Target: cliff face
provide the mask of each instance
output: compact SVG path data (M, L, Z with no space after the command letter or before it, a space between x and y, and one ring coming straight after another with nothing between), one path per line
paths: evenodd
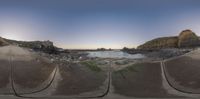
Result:
M19 41L13 40L2 38L2 40L8 42L9 44L16 45L22 47L24 47L36 50L41 51L48 53L52 53L56 52L57 49L58 48L53 45L53 42L49 41Z
M167 37L157 38L147 42L137 47L137 49L146 50L152 50L166 48L178 48L191 47L195 47L200 46L200 41L198 36L190 30L186 30L182 31L179 35L180 36L171 37Z
M164 37L160 38L157 38L147 42L145 44L138 46L137 50L138 49L147 50L159 49L164 48L173 48L177 47L178 38L176 37Z
M179 39L178 42L178 47L189 47L198 46L200 42L199 41L199 37L194 33L190 30L184 30L186 31L182 31L179 36L178 39Z
M0 37L0 46L4 46L10 44L4 40L4 39Z

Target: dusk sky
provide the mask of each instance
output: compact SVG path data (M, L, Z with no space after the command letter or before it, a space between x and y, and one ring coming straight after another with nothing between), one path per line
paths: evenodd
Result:
M168 36L174 36L179 34L182 30L189 29L193 30L197 35L200 35L200 0L0 0L0 36L6 38L18 40L32 41L33 40L49 40L53 41L56 46L64 48L80 49L91 49L103 47L108 48L123 48L124 46L132 48L137 46L147 41L157 37Z

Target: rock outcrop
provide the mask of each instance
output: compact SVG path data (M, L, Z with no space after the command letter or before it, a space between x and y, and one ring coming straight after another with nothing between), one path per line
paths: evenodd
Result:
M179 36L178 39L178 47L189 47L198 46L200 42L199 41L199 37L194 33L190 30L184 30L186 31L182 31Z
M34 41L32 42L22 42L18 44L19 46L24 47L30 48L36 50L43 51L49 53L53 53L55 50L55 45L54 47L53 42L49 41Z
M22 47L24 47L32 49L36 51L42 51L46 53L57 53L58 48L53 45L53 42L49 41L50 40L46 41L19 41L13 40L2 38L2 40L8 42L9 44L16 45Z
M163 49L161 48L173 48L177 47L178 38L176 37L163 37L161 38L157 38L147 42L144 44L137 47L137 49L146 50Z
M166 48L182 48L195 47L200 46L200 42L199 38L195 33L190 30L186 30L182 31L179 35L180 36L168 37L157 38L147 42L137 47L137 49L144 50L156 50Z
M9 44L9 43L4 40L4 39L0 37L0 46L10 45Z

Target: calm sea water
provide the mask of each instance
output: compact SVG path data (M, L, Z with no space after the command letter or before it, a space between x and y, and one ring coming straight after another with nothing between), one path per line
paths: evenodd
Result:
M145 58L145 56L141 54L130 54L120 51L92 51L90 52L86 52L88 53L88 57L92 57L107 58L125 58L134 59L138 59Z

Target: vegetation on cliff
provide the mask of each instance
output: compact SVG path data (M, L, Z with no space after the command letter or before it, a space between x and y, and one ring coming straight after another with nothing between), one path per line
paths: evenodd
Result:
M160 38L157 38L147 42L145 44L138 46L137 50L138 49L149 50L155 49L168 48L173 48L177 47L178 38L176 37L164 37Z
M189 47L198 46L200 44L199 39L199 38L195 33L190 30L184 30L186 31L182 31L179 36L178 39L178 47Z
M192 47L196 47L200 45L200 41L198 36L193 32L190 30L186 30L182 31L179 35L180 36L168 37L157 38L147 42L137 47L137 49L144 50L152 50L166 48L177 48Z
M0 43L1 47L3 45L10 45L8 44L12 45L16 45L22 47L28 48L38 51L42 51L46 53L55 53L58 48L53 45L53 42L49 41L50 40L46 41L22 41L12 40L4 38L1 38L0 36Z

